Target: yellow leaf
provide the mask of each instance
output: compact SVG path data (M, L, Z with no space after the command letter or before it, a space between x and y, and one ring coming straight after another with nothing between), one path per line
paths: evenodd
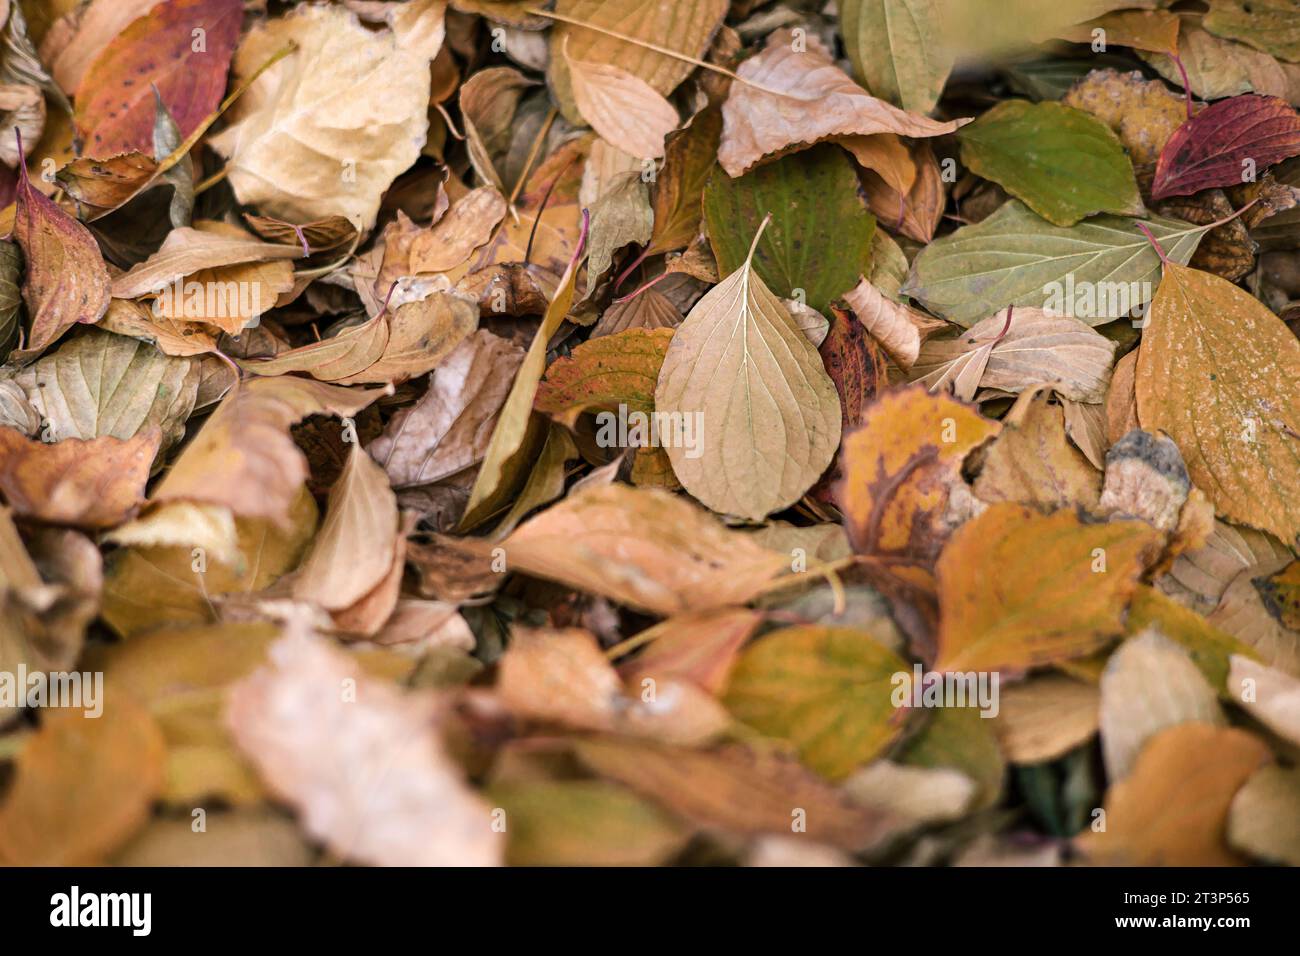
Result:
M841 627L802 626L783 629L758 640L742 653L731 675L723 701L735 717L767 735L789 740L796 745L803 763L830 779L839 780L874 758L899 734L909 711L893 705L891 687L895 673L909 673L908 664L865 631Z
M1162 429L1177 443L1194 484L1203 489L1223 518L1274 533L1286 543L1300 539L1300 341L1262 302L1220 277L1169 262L1150 309L1138 356L1135 383L1138 419L1146 430Z
M1123 612L1138 583L1144 564L1158 549L1163 537L1144 522L1124 521L1087 525L1069 509L1047 515L1016 504L1000 503L963 525L951 538L937 564L941 621L935 669L949 671L1021 669L1087 655L1124 632Z

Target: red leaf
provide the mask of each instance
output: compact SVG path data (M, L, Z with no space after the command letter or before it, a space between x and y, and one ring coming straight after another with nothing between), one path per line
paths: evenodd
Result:
M127 27L102 50L79 83L75 118L78 135L86 142L86 154L99 159L136 150L152 156L156 107L152 89L155 85L184 139L220 104L243 15L242 0L166 0Z
M1252 161L1257 171L1300 153L1300 115L1281 98L1251 94L1239 96L1217 102L1182 124L1170 138L1160 153L1152 187L1153 199L1191 194L1207 188L1241 185L1246 160Z
M76 323L95 323L106 313L110 298L110 278L96 241L86 228L33 186L27 176L24 160L20 158L13 237L22 249L26 265L22 293L30 318L30 330L23 349L12 352L11 360L21 362L32 360Z

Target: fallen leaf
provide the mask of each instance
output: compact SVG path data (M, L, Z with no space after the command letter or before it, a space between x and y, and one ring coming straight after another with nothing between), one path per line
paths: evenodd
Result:
M1285 0L1210 0L1210 9L1201 22L1204 29L1217 36L1237 40L1273 56L1293 62L1300 60L1300 25L1296 24L1293 5Z
M1123 633L1123 612L1133 594L1148 554L1161 537L1142 522L1117 521L1087 525L1067 509L1046 516L1017 504L996 503L957 530L946 545L936 567L941 619L936 670L952 671L1022 669L1092 653ZM993 578L985 572L992 566L1000 570Z
M10 427L0 427L0 492L19 515L46 522L95 529L115 526L129 518L143 501L145 487L161 438L161 431L152 427L125 441L108 436L86 440L71 438L56 443L32 442Z
M1271 759L1264 745L1243 730L1191 723L1169 728L1154 737L1139 756L1130 776L1107 789L1105 830L1086 832L1074 842L1093 865L1154 866L1233 866L1243 862L1225 843L1225 826L1231 800L1248 778ZM1207 753L1216 755L1212 763L1204 760Z
M1293 743L1300 743L1300 679L1293 675L1265 665L1246 656L1234 655L1229 658L1229 668L1226 684L1228 697L1271 730Z
M681 57L696 58L703 56L729 8L725 0L681 0L668 4L645 5L637 0L560 0L555 11L571 22L557 22L550 33L550 59L547 78L563 114L574 123L580 120L567 57L600 64L612 64L642 81L662 96L668 96L691 72L690 62ZM641 44L610 36L607 31L614 31ZM647 43L667 49L669 53L648 48Z
M1137 362L1135 383L1138 417L1144 428L1163 430L1178 444L1193 483L1206 491L1217 512L1227 519L1269 531L1287 542L1300 537L1300 503L1290 493L1300 488L1300 343L1281 321L1260 302L1219 277L1170 262L1150 309Z
M779 298L796 298L817 311L825 311L838 297L852 290L868 267L875 222L857 197L852 166L841 150L831 145L824 145L770 163L736 180L716 172L704 192L703 205L708 236L722 275L729 276L743 269L751 258L753 270ZM756 230L769 214L774 216L751 257L747 257Z
M696 751L659 744L598 737L577 742L574 746L579 759L601 775L616 780L705 830L749 836L765 833L789 834L794 811L805 810L808 839L854 850L872 846L897 825L897 819L886 812L855 807L844 795L792 761L735 747L713 752Z
M215 110L222 97L231 60L243 17L242 4L234 0L163 0L113 38L90 63L77 89L75 121L79 137L85 141L89 156L105 158L133 151L152 153L155 116L155 91L178 127L181 139L188 136Z
M946 326L942 322L887 296L864 277L855 287L844 294L844 299L858 320L902 370L910 370L918 358L923 340Z
M407 693L362 673L355 661L310 633L288 633L269 648L270 665L235 684L228 693L227 722L240 748L249 756L273 793L299 810L304 828L341 857L373 865L497 865L503 856L504 841L492 831L490 808L471 791L438 736L435 700L420 692ZM356 690L356 700L348 701L344 688L350 684ZM391 807L393 812L375 813L376 807Z
M565 56L574 100L581 115L604 139L640 159L655 159L664 156L664 139L680 124L678 114L669 102L644 80L612 64L576 60L565 50Z
M385 472L355 443L343 472L331 491L324 521L294 580L293 593L296 598L312 602L328 610L339 611L357 602L373 589L388 572L393 563L393 550L398 531L398 514L395 496L389 486Z
M228 178L240 202L292 222L340 214L364 231L374 226L382 194L417 158L427 130L427 114L431 82L428 52L406 47L392 31L366 31L351 12L340 6L305 5L283 17L265 21L243 37L235 56L233 72L244 79L290 42L296 45L295 51L257 78L229 113L230 126L208 142L228 159Z
M599 781L537 781L493 784L489 791L490 798L503 808L510 834L505 861L513 866L649 866L665 864L685 846L690 831L672 816L643 801L620 786Z
M1052 102L1033 104L1011 99L992 108L958 133L963 164L977 175L997 183L1056 226L1068 227L1098 212L1137 216L1144 212L1132 166L1117 136L1103 122L1080 110Z
M724 127L717 159L729 176L740 176L765 159L840 136L888 133L918 138L937 136L956 131L962 121L940 122L901 110L868 94L835 65L831 54L816 36L807 36L798 44L790 30L780 30L770 35L763 51L743 64L736 73L745 83L735 82L723 107Z
M1116 345L1076 318L1034 308L1005 310L971 326L955 338L933 339L924 342L909 375L933 390L967 376L958 397L970 401L979 386L1018 394L1035 385L1049 385L1064 398L1095 403L1104 399Z
M663 616L746 603L789 564L784 555L761 548L690 503L661 490L612 485L580 491L523 524L503 544L511 569L560 581Z
M1014 764L1029 765L1055 760L1090 740L1099 730L1099 700L1097 687L1064 675L1047 673L1007 686L1001 690L997 717L991 722L1001 748L1007 759Z
M109 275L98 246L88 230L31 185L25 166L20 164L12 238L22 249L25 266L22 294L28 311L28 326L23 347L10 352L10 362L27 363L36 358L76 323L94 324L104 315L109 303Z
M866 632L845 628L804 626L783 629L763 637L742 652L732 670L722 702L735 717L764 734L793 742L806 766L833 780L842 780L859 767L876 758L902 730L907 713L892 701L895 675L908 672L908 664Z
M1253 180L1255 168L1260 170L1300 153L1300 114L1283 100L1269 96L1241 96L1215 103L1185 122L1170 138L1160 153L1152 189L1154 198L1187 195L1210 187L1235 185Z
M1227 841L1232 848L1262 860L1293 866L1300 865L1300 828L1296 823L1300 818L1300 772L1294 768L1285 769L1268 765L1251 776L1233 798L1229 811L1227 825Z
M244 384L226 398L179 457L154 492L151 501L158 503L181 501L209 502L227 507L238 516L267 518L276 521L287 521L290 505L307 476L307 462L289 435L290 426L315 413L352 417L374 400L377 391L359 392L297 378L257 379Z
M1095 511L1102 491L1102 476L1066 438L1064 413L1059 405L1049 404L1045 393L1027 394L1029 405L1015 407L1003 422L1005 427L988 448L981 470L973 486L975 494L988 503L1003 501L1035 505L1048 510L1072 507Z
M145 710L128 698L122 696L95 717L76 709L58 708L46 711L41 727L26 744L17 760L13 783L0 809L0 857L10 866L96 866L143 827L149 816L151 803L162 789L165 751L161 732Z
M695 423L697 445L694 452L675 440L666 448L675 473L685 488L713 510L758 520L795 502L818 478L830 462L839 439L840 413L838 396L816 350L797 329L785 308L751 266L762 227L743 265L701 299L675 333L661 371L655 397L656 412L672 415L680 428L688 417ZM786 357L788 368L776 359L777 354Z
M1103 755L1108 779L1113 783L1127 777L1132 771L1142 750L1149 740L1165 729L1187 723L1224 726L1226 721L1219 706L1216 692L1193 663L1186 651L1155 629L1149 629L1124 641L1110 657L1101 678L1100 723Z
M952 489L961 482L959 472L966 455L1000 432L1000 424L981 417L973 407L917 387L887 391L864 410L863 427L846 435L841 456L842 479L836 495L854 551L870 558L870 572L910 594L934 595L933 564L954 526L947 514Z
M932 0L845 0L840 6L840 19L848 55L858 76L866 88L897 106L918 114L928 113L933 109L944 87L953 62L942 27L942 5Z
M1151 300L1161 261L1132 220L1103 215L1066 227L1051 226L1018 201L1010 201L981 223L963 227L929 245L916 258L902 292L913 297L928 310L965 327L1009 306L1049 309L1054 300L1067 303L1077 317L1097 325L1127 316L1128 311ZM1172 261L1185 264L1208 228L1157 217L1145 221ZM1094 297L1092 308L1076 309L1073 303L1089 289ZM1107 291L1106 304L1099 301L1102 290Z
M394 415L383 434L367 447L371 456L383 466L393 487L400 488L433 483L460 472L483 459L500 410L524 355L522 349L482 328L459 344L439 366L426 393L415 405Z

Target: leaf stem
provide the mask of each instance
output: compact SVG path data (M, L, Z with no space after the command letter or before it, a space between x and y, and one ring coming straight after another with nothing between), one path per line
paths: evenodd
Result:
M763 234L773 217L772 213L768 212L760 224L750 247L746 261L746 268L750 267L758 246L760 240Z

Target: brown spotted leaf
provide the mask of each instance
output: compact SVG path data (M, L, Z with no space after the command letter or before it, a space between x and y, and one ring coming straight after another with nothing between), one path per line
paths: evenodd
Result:
M1138 419L1146 430L1162 429L1176 442L1195 486L1204 490L1219 514L1228 520L1271 532L1288 543L1300 537L1300 340L1260 301L1215 275L1169 263L1150 309L1138 356L1135 383Z
M131 24L102 49L81 80L76 99L76 126L88 156L104 158L134 151L152 155L155 118L154 89L185 139L215 110L225 90L228 71L244 15L241 0L165 0Z

